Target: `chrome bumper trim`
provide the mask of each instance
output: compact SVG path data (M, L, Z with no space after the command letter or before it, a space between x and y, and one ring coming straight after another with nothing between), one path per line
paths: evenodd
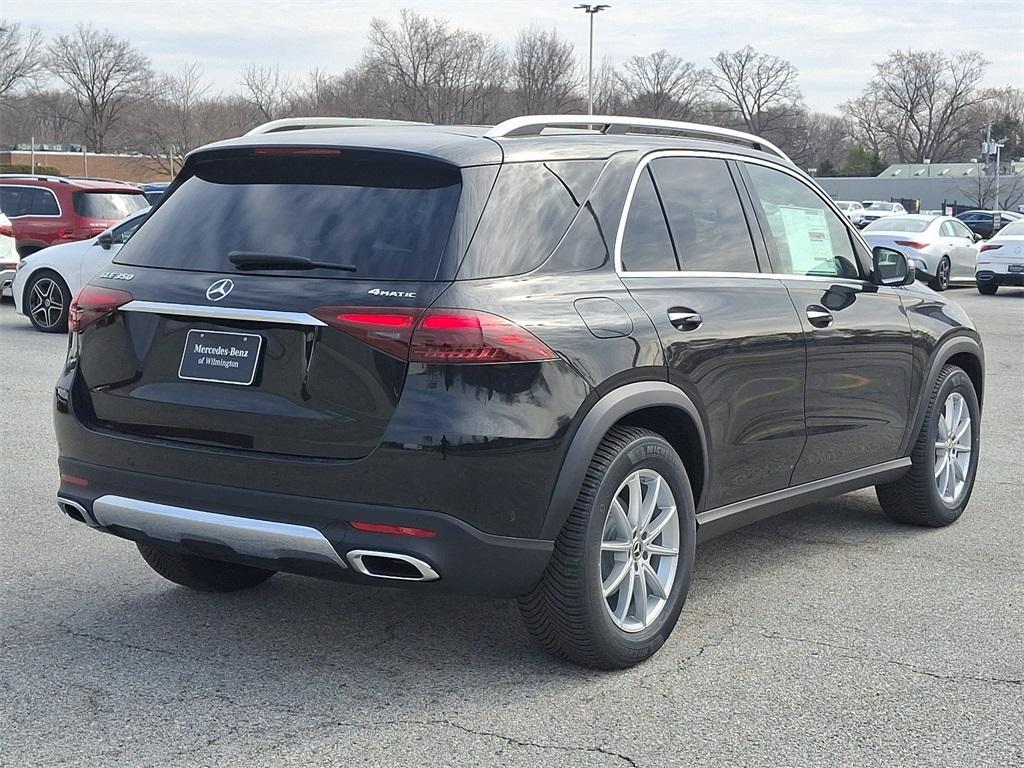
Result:
M133 300L120 307L120 311L153 313L158 314L266 323L314 326L326 326L324 322L306 313L241 308L224 306L179 304L137 300Z

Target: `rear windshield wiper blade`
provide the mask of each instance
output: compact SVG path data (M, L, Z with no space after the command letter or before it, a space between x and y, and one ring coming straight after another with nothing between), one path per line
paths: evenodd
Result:
M288 254L279 254L236 250L228 253L229 261L241 270L308 269L314 269L319 268L353 272L357 271L356 265L316 261L303 256Z

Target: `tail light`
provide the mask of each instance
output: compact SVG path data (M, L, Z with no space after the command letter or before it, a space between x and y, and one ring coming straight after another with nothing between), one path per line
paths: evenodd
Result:
M433 530L401 525L384 524L359 521L351 521L349 525L356 530L364 532L417 537L433 537L437 536L437 532Z
M914 241L896 240L895 243L896 245L908 247L912 248L916 250L923 250L928 247L928 244Z
M132 294L126 291L87 285L78 294L73 301L69 310L68 325L71 332L79 333L103 318L111 314L120 307L133 300Z
M14 237L13 225L9 221L6 223L0 223L0 236Z
M447 364L488 364L543 361L557 359L553 351L529 332L504 318L482 311L459 309L391 309L325 306L314 309L311 313L329 325L339 329L393 356L412 362Z
M987 251L996 250L1002 247L1002 244L986 243L980 246L979 252L983 252Z

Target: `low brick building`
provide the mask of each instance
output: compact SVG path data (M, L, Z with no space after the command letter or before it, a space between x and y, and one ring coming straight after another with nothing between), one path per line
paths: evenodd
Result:
M130 155L60 152L40 151L36 150L35 155L36 165L56 168L64 175L70 176L115 179L130 182L147 182L166 181L170 179L166 160L161 162L153 158L139 155ZM31 153L27 151L0 151L0 165L20 165L29 166L31 162Z

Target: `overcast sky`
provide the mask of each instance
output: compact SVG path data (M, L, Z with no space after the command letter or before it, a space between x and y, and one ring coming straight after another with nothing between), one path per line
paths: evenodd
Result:
M839 102L855 96L888 50L908 47L945 50L978 49L991 61L986 84L1024 86L1024 3L1020 0L928 0L621 0L607 0L613 7L597 16L595 26L595 60L608 55L617 66L630 55L648 53L662 48L704 67L717 50L747 45L787 58L800 69L800 85L811 109L832 111ZM396 18L401 7L448 18L454 25L489 34L509 45L522 26L554 27L575 43L582 61L586 55L588 22L573 0L403 0L375 0L266 2L253 0L1 0L0 13L9 20L39 26L48 36L70 31L77 22L89 22L129 38L151 58L156 68L173 71L189 60L199 61L218 90L236 90L240 68L251 62L278 66L299 76L315 66L338 72L359 60L371 17Z

